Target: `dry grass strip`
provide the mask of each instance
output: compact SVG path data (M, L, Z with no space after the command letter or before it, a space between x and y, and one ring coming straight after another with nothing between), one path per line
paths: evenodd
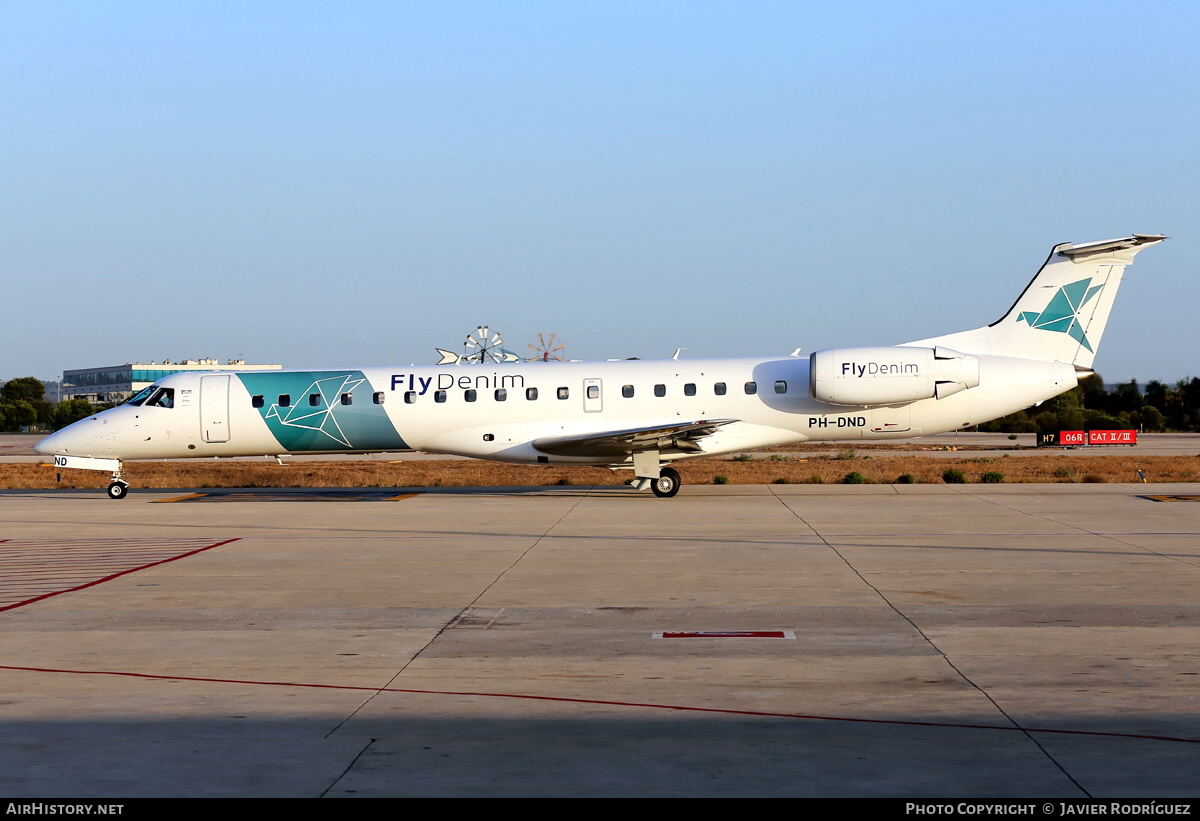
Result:
M841 483L848 472L858 472L869 483L891 484L907 473L915 483L942 483L946 469L960 469L968 483L982 482L985 473L1000 473L1005 483L1056 482L1140 482L1139 469L1150 482L1191 482L1200 480L1200 456L1077 455L1052 453L1015 457L979 458L931 457L857 451L805 457L754 457L745 462L727 458L700 459L676 464L686 484ZM509 464L472 460L354 461L298 462L287 464L201 460L169 462L128 462L124 476L135 488L323 487L378 487L602 485L622 484L631 476L629 471L612 472L604 468ZM57 470L49 464L0 463L0 488L19 489L72 488L103 488L110 481L107 473L76 470Z

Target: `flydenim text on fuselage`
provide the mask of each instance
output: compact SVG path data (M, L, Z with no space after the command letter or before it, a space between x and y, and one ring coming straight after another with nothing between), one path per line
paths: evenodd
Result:
M416 391L418 395L424 395L431 387L437 390L448 390L452 388L484 390L498 388L525 388L525 378L523 374L499 374L495 372L491 374L468 375L440 372L429 377L413 373L403 374L391 374L390 391Z

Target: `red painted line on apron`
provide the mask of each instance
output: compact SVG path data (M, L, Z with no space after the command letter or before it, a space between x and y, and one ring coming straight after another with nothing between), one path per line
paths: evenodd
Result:
M0 670L61 674L116 676L151 680L335 690L380 693L458 696L511 699L619 707L629 707L713 714L882 725L1017 732L1162 741L1179 743L1200 744L1200 738L1177 737L1145 734L963 723L862 718L703 707L667 704L479 691L461 691L359 686L282 681L233 679L169 675L116 671L78 670L6 665L0 665Z
M38 596L13 604L0 607L0 612L2 612L66 593L78 591L110 581L121 576L178 560L239 540L240 537L235 537L177 555L124 570L72 587L55 591Z
M784 631L776 630L772 631L718 631L696 632L674 632L664 631L661 637L665 639L683 638L786 638Z

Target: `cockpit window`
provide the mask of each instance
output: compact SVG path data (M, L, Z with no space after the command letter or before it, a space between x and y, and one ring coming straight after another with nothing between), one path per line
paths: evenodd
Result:
M174 402L174 389L170 388L159 388L145 403L145 407L152 407L173 408Z
M125 404L136 406L139 406L144 403L147 398L157 389L158 385L150 385L140 391L129 399Z

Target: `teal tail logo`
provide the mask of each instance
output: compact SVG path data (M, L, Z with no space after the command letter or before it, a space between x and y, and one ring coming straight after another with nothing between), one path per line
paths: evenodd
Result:
M1079 313L1083 308L1102 288L1103 284L1090 287L1091 278L1062 286L1041 313L1026 311L1019 314L1017 321L1025 321L1033 328L1055 332L1066 333L1079 342L1090 352L1094 352L1080 324Z

